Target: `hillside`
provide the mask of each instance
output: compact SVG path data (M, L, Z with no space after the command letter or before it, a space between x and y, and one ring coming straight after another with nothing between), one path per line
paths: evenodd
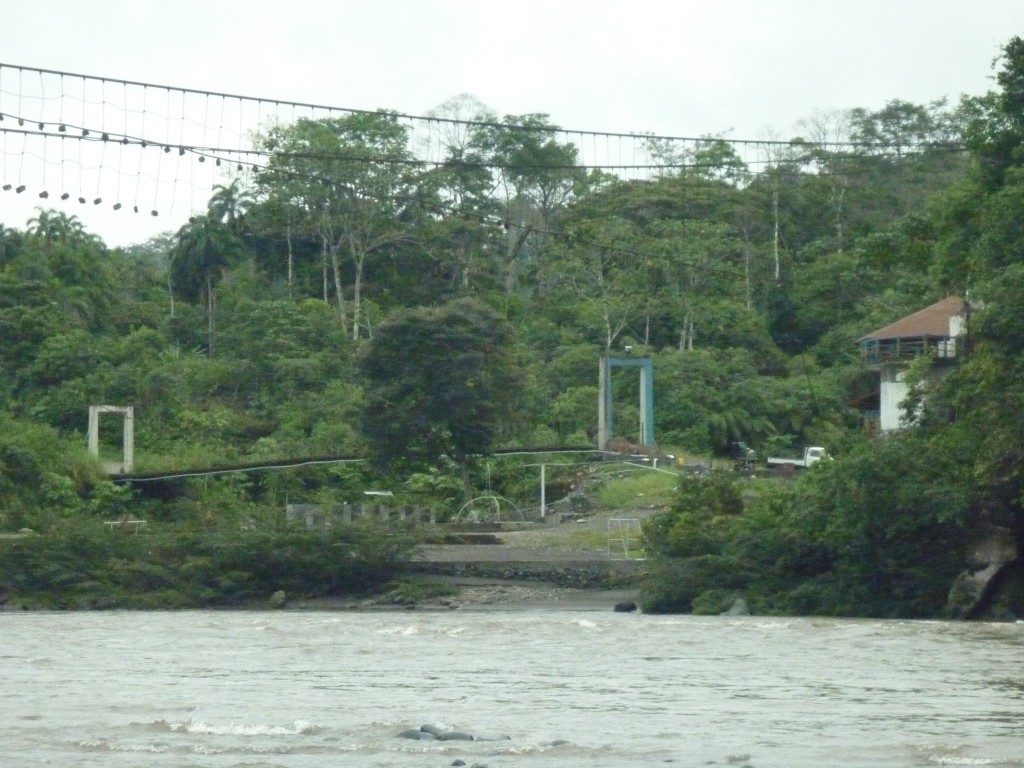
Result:
M422 163L401 116L383 112L283 122L255 140L261 163L213 189L207 210L173 233L129 249L110 249L64 210L43 207L24 225L0 227L0 530L31 530L61 548L70 536L92 537L110 521L141 519L166 539L170 564L189 556L185 541L219 541L200 570L231 550L257 571L274 538L294 536L281 515L288 504L357 505L372 496L449 517L485 491L523 508L536 504L540 482L553 500L578 488L589 462L570 450L613 437L663 455L723 461L740 442L765 457L826 445L835 460L781 484L716 477L680 486L649 544L650 600L662 610L715 610L739 591L764 612L921 616L946 614L950 582L978 570L971 542L985 525L1023 543L1024 381L1024 151L1024 40L1012 38L996 63L995 91L951 105L900 102L823 117L818 131L765 145L764 158L745 157L728 137L671 140L637 137L651 163L634 178L581 164L576 146L542 114L466 121L438 146L441 164ZM962 354L939 362L926 342L888 373L904 391L905 427L876 435L883 371L860 355L859 338L954 295L969 303ZM92 455L86 437L91 406L131 412L135 471L181 474L164 482L113 480L102 462L121 460L127 415L104 413ZM532 542L526 549L594 559L606 537L580 523L561 545ZM273 580L240 575L225 561L238 594L257 593ZM385 567L360 574L376 585L402 553L385 553ZM619 363L599 402L602 357ZM202 472L233 463L262 467L246 472ZM223 595L205 583L190 585L213 601ZM157 563L153 582L166 583L167 565ZM633 376L639 358L654 381ZM338 563L317 562L330 582ZM512 538L494 553L518 554ZM598 508L632 509L633 498Z

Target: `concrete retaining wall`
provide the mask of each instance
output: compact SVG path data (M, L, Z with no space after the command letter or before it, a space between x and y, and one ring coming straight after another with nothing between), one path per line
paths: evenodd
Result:
M436 510L407 506L397 506L362 504L340 504L336 505L314 504L287 504L286 509L286 520L292 524L302 524L308 529L318 529L330 527L337 524L350 524L354 521L363 518L368 518L381 521L408 522L420 525L436 525Z

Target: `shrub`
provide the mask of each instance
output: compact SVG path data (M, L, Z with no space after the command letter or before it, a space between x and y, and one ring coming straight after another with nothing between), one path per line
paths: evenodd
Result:
M283 590L292 595L332 595L365 593L384 584L400 572L417 540L406 531L391 529L375 523L365 522L324 532L291 531L281 534L250 532L199 532L160 527L138 534L106 530L95 524L83 525L58 535L27 536L0 540L0 594L10 599L33 600L40 604L71 606L84 603L100 607L194 607L241 604Z

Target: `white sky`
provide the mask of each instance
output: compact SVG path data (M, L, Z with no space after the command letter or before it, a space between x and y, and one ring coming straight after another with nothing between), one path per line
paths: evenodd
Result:
M799 120L824 112L855 107L878 109L894 97L918 103L994 89L992 62L1012 35L1024 35L1024 0L556 0L292 0L283 3L264 0L8 0L0 30L2 63L234 94L362 109L386 108L421 115L460 93L472 94L501 115L545 111L556 124L570 129L684 136L724 134L732 138L791 138ZM75 216L110 245L125 245L180 225L189 212L180 207L159 218L49 198L51 206ZM37 195L0 192L0 223L19 228L36 212Z

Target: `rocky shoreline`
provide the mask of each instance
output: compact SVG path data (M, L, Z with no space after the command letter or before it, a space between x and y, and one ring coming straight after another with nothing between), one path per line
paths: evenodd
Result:
M444 580L451 588L451 594L440 595L412 602L398 602L387 596L363 599L355 598L318 598L287 601L278 607L297 610L435 610L494 611L558 610L571 612L614 611L617 605L637 602L638 590L634 587L604 588L587 588L571 587L549 582L527 581L464 577Z
M607 589L595 588L590 589L567 587L549 583L507 582L485 582L457 585L458 592L455 596L441 599L448 601L450 607L456 607L462 610L540 610L587 611L613 611L618 604L629 602L636 603L638 591L634 588Z

